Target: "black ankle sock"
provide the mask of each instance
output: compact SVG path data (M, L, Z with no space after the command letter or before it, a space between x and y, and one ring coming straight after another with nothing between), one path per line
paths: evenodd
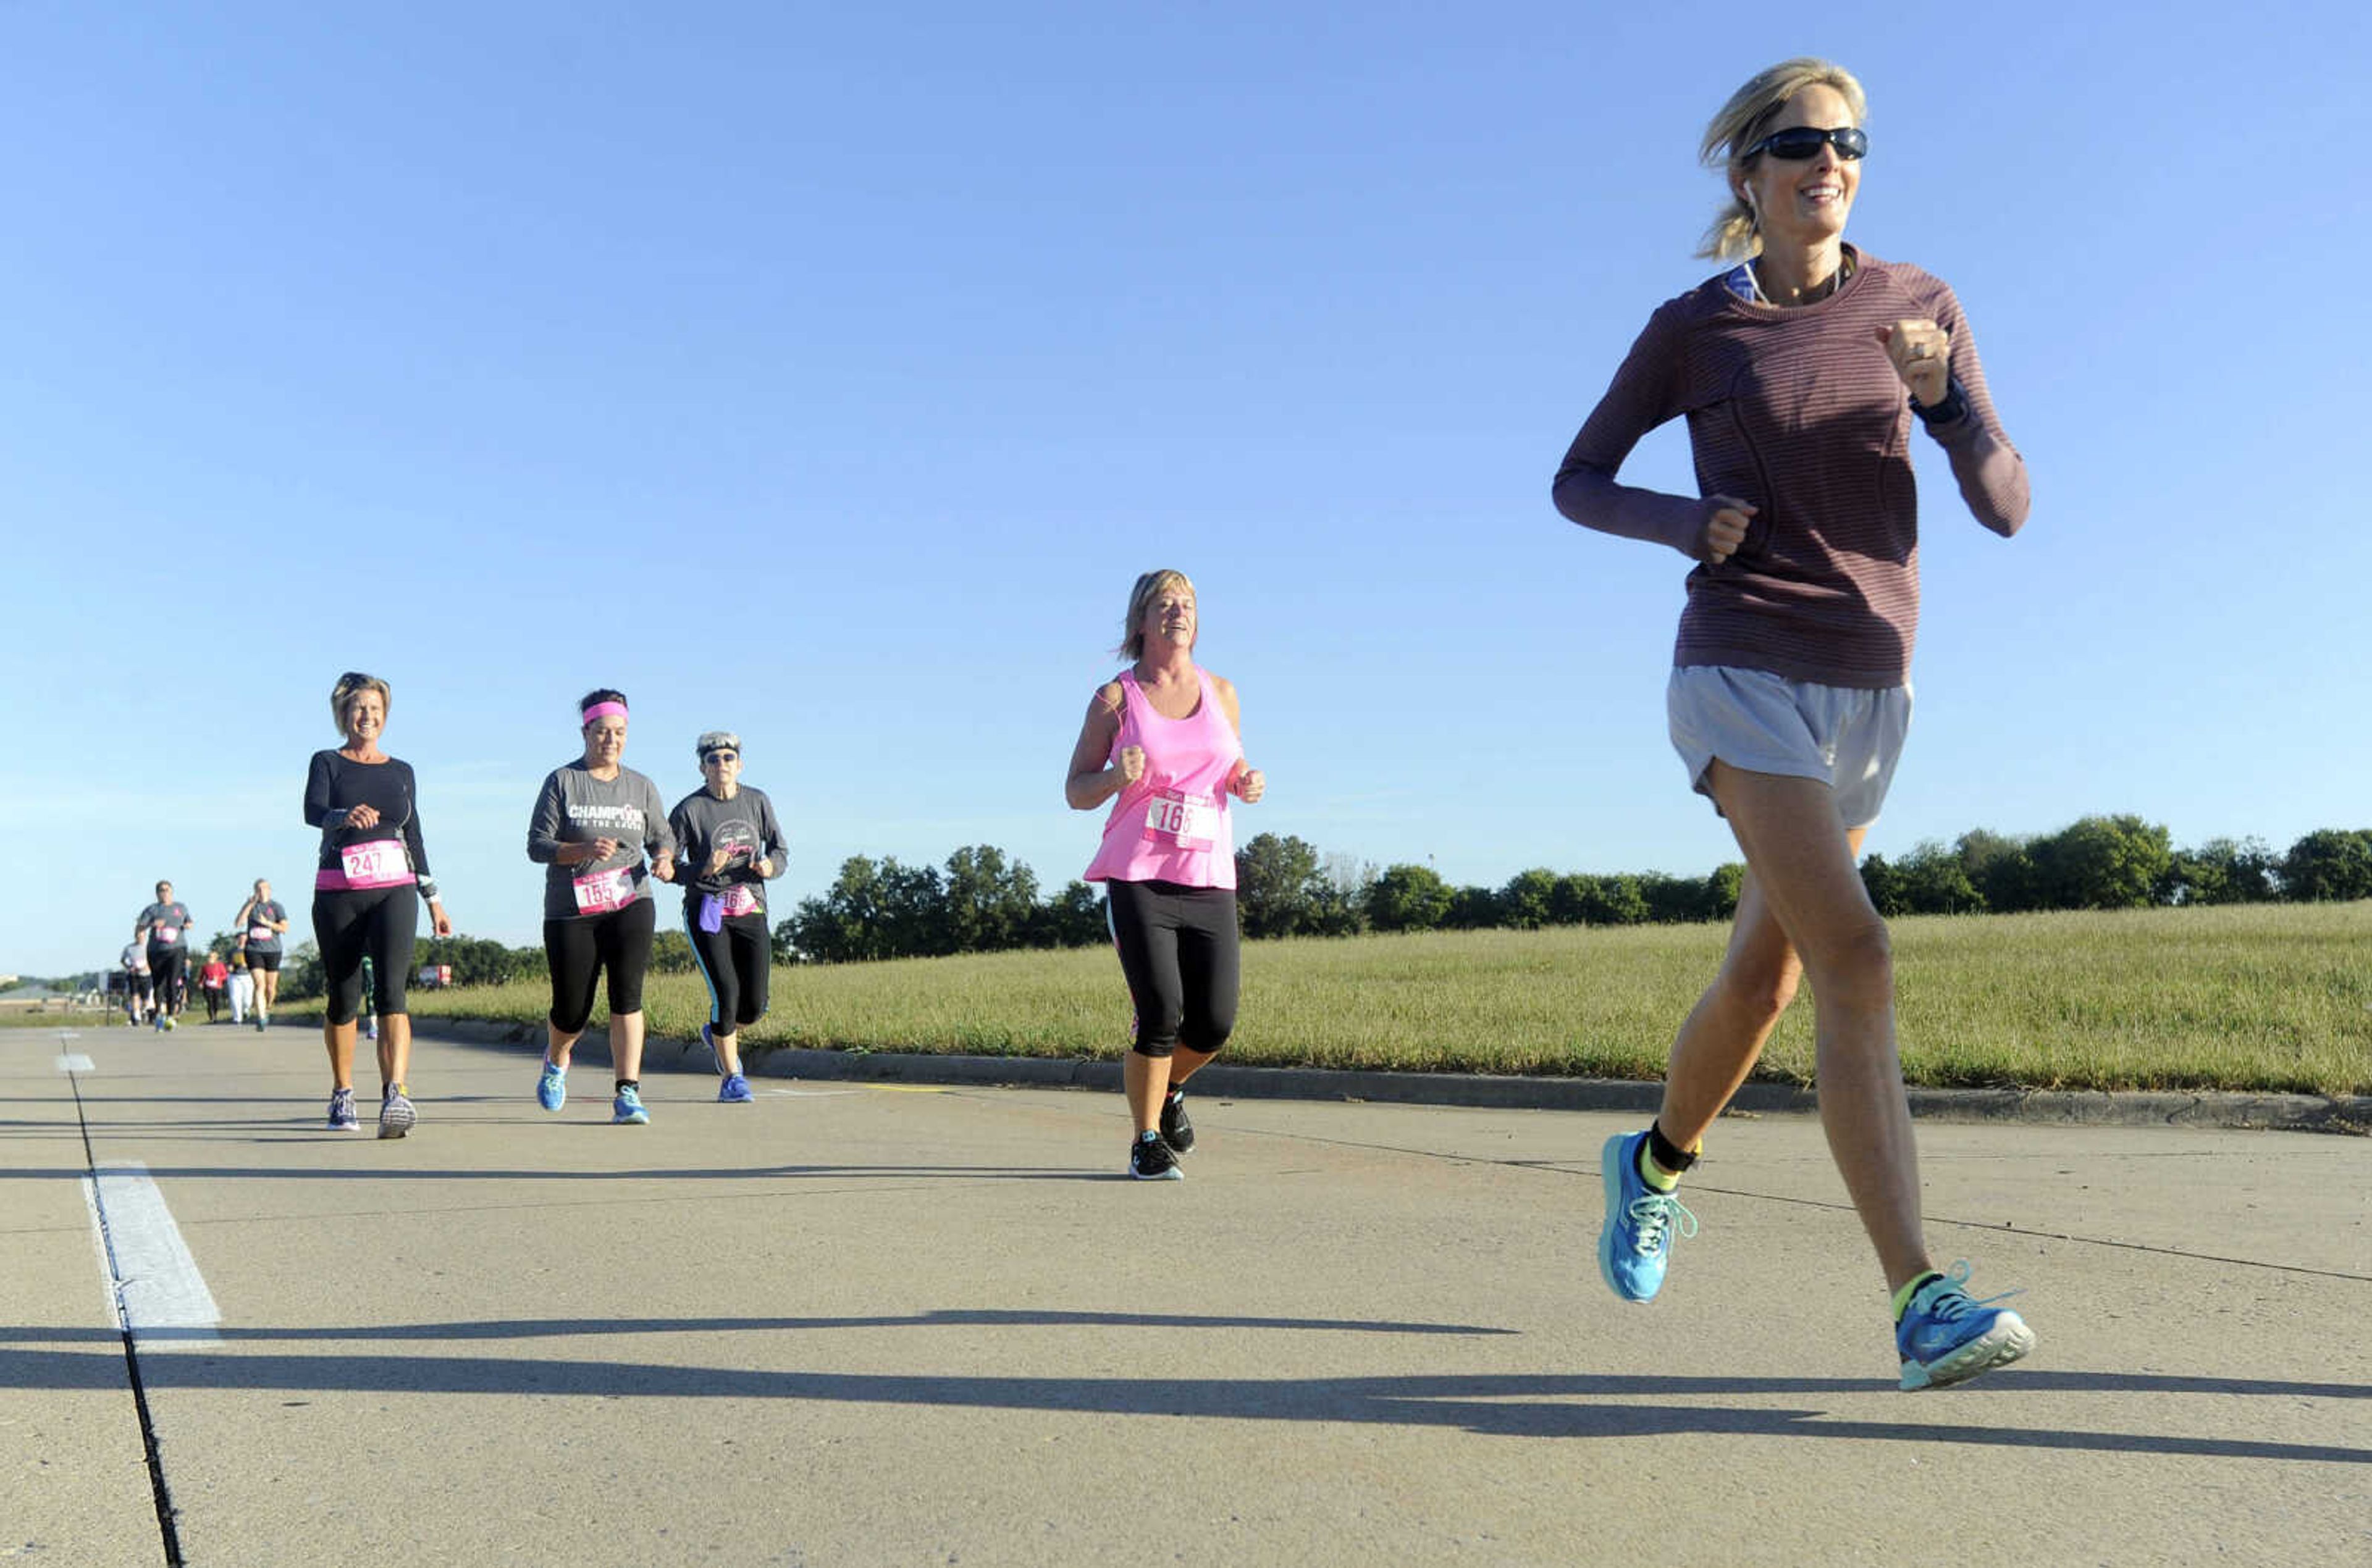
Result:
M615 1080L615 1090L622 1091L633 1087L638 1091L639 1085L638 1080L620 1078Z
M1652 1122L1648 1133L1648 1155L1661 1169L1676 1175L1686 1171L1696 1163L1697 1155L1678 1149L1661 1131L1660 1122Z

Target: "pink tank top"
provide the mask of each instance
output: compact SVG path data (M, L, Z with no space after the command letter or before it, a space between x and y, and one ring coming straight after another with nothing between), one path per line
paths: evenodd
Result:
M1206 672L1196 667L1200 700L1194 713L1184 719L1168 719L1152 709L1131 671L1119 676L1124 700L1121 724L1107 761L1115 761L1123 747L1141 746L1147 759L1145 772L1119 794L1105 825L1100 848L1085 874L1085 880L1169 881L1199 888L1235 889L1236 875L1227 784L1241 763L1244 752Z

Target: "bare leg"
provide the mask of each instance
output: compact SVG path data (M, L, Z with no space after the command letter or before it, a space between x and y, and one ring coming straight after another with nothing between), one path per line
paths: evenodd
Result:
M1123 1058L1124 1088L1136 1133L1157 1131L1160 1109L1168 1092L1171 1074L1171 1058L1152 1056L1132 1050Z
M333 1076L333 1088L352 1091L352 1070L358 1028L357 1021L350 1021L343 1025L324 1023L324 1037Z
M715 1031L712 1026L710 1037L715 1045L720 1077L729 1076L742 1071L738 1051L738 1033L724 1033Z
M1853 842L1837 816L1830 786L1819 781L1745 772L1715 761L1708 782L1727 815L1771 912L1799 956L1815 993L1819 1106L1831 1151L1892 1289L1931 1269L1919 1214L1920 1184L1916 1147L1894 1038L1890 946L1885 923L1870 903L1855 866Z
M545 1057L546 1062L564 1071L569 1065L574 1045L581 1035L581 1031L564 1032L547 1020L548 1043Z
M639 1010L631 1014L614 1015L610 1017L609 1028L615 1077L622 1080L638 1081L645 1041L645 1015Z
M1212 1060L1216 1053L1201 1051L1180 1045L1176 1048L1170 1062L1167 1088L1173 1089L1182 1086L1192 1075ZM1160 1101L1157 1098L1156 1108L1157 1115Z
M383 1096L390 1086L406 1083L411 1040L408 1014L381 1015L379 1036L377 1048Z

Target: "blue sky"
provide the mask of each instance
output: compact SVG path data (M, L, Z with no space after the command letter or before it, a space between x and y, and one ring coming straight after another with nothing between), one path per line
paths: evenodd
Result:
M0 969L43 974L107 961L160 876L215 930L260 874L302 906L314 849L298 801L337 672L365 668L394 684L389 748L418 769L430 856L464 932L533 941L541 876L523 846L540 777L577 749L572 700L599 684L634 698L628 758L673 799L697 786L692 736L736 726L795 843L789 896L820 892L850 854L936 863L964 843L999 844L1055 887L1087 864L1098 819L1064 808L1059 777L1137 571L1176 564L1200 585L1203 660L1240 686L1248 749L1272 787L1238 827L1492 885L1524 868L1701 872L1735 853L1666 746L1661 698L1685 562L1563 523L1546 500L1552 470L1650 309L1710 270L1689 254L1720 192L1692 157L1704 121L1752 70L1799 52L1843 61L1869 87L1873 146L1849 237L1955 284L2036 497L2028 529L2004 543L1966 517L1933 450L1922 450L1925 598L1913 739L1872 849L2135 811L2186 842L2371 823L2372 747L2353 668L2365 643L2359 291L2372 237L2361 106L2372 28L2354 6L2161 7L2147 24L2057 4L1936 10L1834 3L1782 26L1744 6L1683 11L1523 4L970 6L229 6L172 15L24 0L0 9L0 152L13 217L1 256L0 478L10 606L0 633ZM1641 447L1627 482L1692 488L1676 427Z

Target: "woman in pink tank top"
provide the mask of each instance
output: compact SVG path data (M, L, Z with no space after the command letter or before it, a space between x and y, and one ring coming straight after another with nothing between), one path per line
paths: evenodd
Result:
M1192 661L1198 622L1193 586L1180 571L1159 570L1139 576L1131 594L1120 650L1133 665L1096 691L1073 753L1064 788L1068 805L1083 811L1111 802L1099 849L1085 876L1106 884L1110 925L1136 1012L1134 1041L1124 1063L1124 1085L1134 1122L1129 1173L1141 1179L1180 1179L1177 1156L1194 1146L1194 1132L1182 1106L1182 1086L1224 1046L1235 1019L1239 971L1231 798L1256 803L1264 792L1264 776L1245 764L1239 736L1239 708L1234 686Z

